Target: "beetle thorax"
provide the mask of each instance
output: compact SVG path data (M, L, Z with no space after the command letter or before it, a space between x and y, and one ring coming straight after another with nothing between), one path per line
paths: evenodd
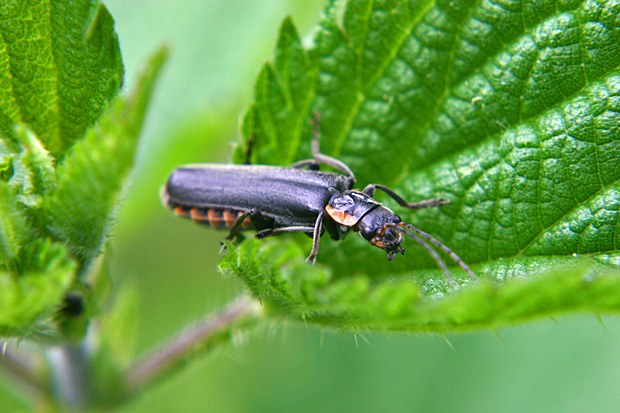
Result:
M355 227L362 217L372 210L381 205L371 197L361 192L353 190L349 190L335 194L330 200L325 209L328 215L337 223L349 227Z
M373 245L385 250L389 253L402 252L400 244L403 236L396 226L401 222L401 218L392 211L364 193L353 190L349 190L333 195L325 209L328 215L337 223L344 227L358 232Z

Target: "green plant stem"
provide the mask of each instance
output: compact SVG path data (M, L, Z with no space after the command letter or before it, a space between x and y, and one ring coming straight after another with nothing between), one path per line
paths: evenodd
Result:
M57 400L61 406L72 408L80 408L88 406L92 401L92 382L89 369L89 358L84 346L80 346L72 344L66 344L52 347L48 350L47 355L51 369L52 381Z
M169 342L154 350L127 368L125 375L125 383L130 392L153 383L182 364L181 362L204 352L219 344L230 341L233 335L242 327L248 328L254 325L260 319L261 309L260 303L248 296L242 296L229 304L220 312L214 315L210 315L193 326L181 332Z
M12 343L6 345L0 356L0 367L11 379L11 383L14 383L23 393L27 395L29 400L34 402L44 400L47 396L46 387L41 378L37 376L36 372L38 365L35 357L39 355L19 349Z

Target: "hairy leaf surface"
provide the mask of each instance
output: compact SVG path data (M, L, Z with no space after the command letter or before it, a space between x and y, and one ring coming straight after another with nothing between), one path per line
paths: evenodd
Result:
M316 268L302 264L311 247L302 235L293 242L283 239L265 243L246 242L221 264L244 278L255 293L285 313L321 323L349 328L444 331L497 326L565 311L617 312L620 283L618 264L620 188L620 71L620 4L610 1L535 2L399 1L354 1L330 3L309 47L303 47L291 21L284 21L273 64L266 64L256 81L256 99L244 121L245 142L253 142L252 162L285 165L310 156L311 116L317 110L321 119L321 151L344 161L356 172L359 188L374 182L387 185L412 202L442 196L452 203L446 207L406 212L386 196L377 196L404 219L449 245L481 278L472 283L447 255L443 257L457 280L455 289L449 287L431 256L410 240L406 254L388 263L384 254L353 233L342 243L323 239ZM242 161L247 143L236 152L236 160Z

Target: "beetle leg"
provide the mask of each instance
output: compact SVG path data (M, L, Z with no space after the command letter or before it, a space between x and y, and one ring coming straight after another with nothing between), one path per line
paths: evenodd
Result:
M319 241L322 234L322 219L325 212L323 209L319 214L316 221L314 229L313 238L313 244L310 256L305 261L311 263L309 264L314 264L318 253L319 245Z
M257 232L255 236L260 239L262 239L274 235L281 233L300 232L313 232L315 227L299 226L289 226L291 227L274 228L270 228L262 230Z
M325 212L321 211L318 216L314 227L302 226L294 226L278 228L272 228L259 231L256 235L257 238L262 239L279 233L300 232L313 233L313 243L311 255L305 260L313 265L318 254L319 245L319 241L323 231L322 224L322 220Z
M310 170L319 170L319 165L320 165L318 161L314 159L310 159L306 160L302 160L295 163L289 166L290 168L299 169L308 166L309 171Z
M247 217L251 215L255 211L251 210L250 211L246 211L241 215L237 219L231 228L229 234L226 238L229 241L241 241L243 236L242 236L240 228Z
M313 135L311 147L313 156L317 162L326 164L342 172L348 176L349 182L349 188L353 187L356 181L355 175L349 167L341 161L327 155L320 153L319 140L320 131L319 130L319 125L320 115L316 111L312 119L313 125Z
M371 197L373 197L377 188L384 192L392 198L401 206L410 209L416 209L434 207L447 205L451 202L443 198L430 199L417 202L408 202L388 187L378 184L369 184L364 188L363 193Z

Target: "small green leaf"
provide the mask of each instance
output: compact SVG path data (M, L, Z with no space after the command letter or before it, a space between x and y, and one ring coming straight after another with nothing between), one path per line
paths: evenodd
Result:
M9 155L0 156L0 178L3 182L7 182L13 177L15 169L14 166L14 160L13 156Z
M0 263L4 270L12 274L20 274L22 266L19 261L22 248L27 245L30 240L30 230L27 223L26 217L23 213L23 209L18 204L16 191L12 188L4 181L0 181Z
M0 270L0 337L17 336L22 337L37 329L37 325L53 314L57 309L66 293L75 280L76 262L68 253L64 246L47 240L35 240L23 252L22 262L25 269L21 275L11 274Z
M412 241L406 243L407 254L388 263L384 254L353 233L341 243L323 239L316 267L302 262L311 249L307 237L244 243L221 262L222 267L241 276L259 298L279 312L325 325L354 329L441 331L494 327L566 311L618 312L619 268L620 138L620 5L615 2L520 3L384 1L331 1L308 49L302 47L290 20L283 23L274 64L266 64L257 79L255 99L244 120L245 147L236 151L235 160L240 161L249 142L254 163L286 165L310 156L311 119L314 111L321 113L321 151L344 161L355 171L360 188L371 182L385 184L410 201L441 197L452 203L445 207L407 212L386 196L376 196L404 219L448 245L473 268L480 280L472 282L448 256L443 256L456 280L454 289L447 284L432 257Z
M0 10L0 134L13 149L17 151L17 139L12 126L19 123L28 125L45 147L57 157L85 133L86 129L92 125L119 90L122 82L123 69L118 42L113 26L113 20L104 6L97 0L82 0L69 3L61 0L46 0L38 2L24 2L20 0L5 0Z
M56 175L54 161L51 156L34 134L33 132L23 125L16 125L15 130L18 141L22 150L19 159L24 174L19 185L20 202L30 208L34 214L40 209L43 198L47 192L55 190L56 180Z
M56 239L65 240L71 252L83 263L87 263L101 252L101 248L109 232L115 208L124 184L133 164L138 139L154 83L168 53L162 49L151 58L131 95L117 99L96 125L88 130L84 139L78 142L65 157L57 170L58 183L55 192L45 200L45 216L48 221L48 229Z
M154 56L133 94L117 98L123 74L120 52L112 20L105 7L95 0L80 0L69 3L56 0L25 3L11 0L0 7L0 136L0 281L3 285L0 295L0 335L23 335L39 327L49 328L51 319L63 303L64 296L71 288L80 289L78 278L98 254L109 233L115 208L133 163L138 139L153 85L166 54L163 50ZM85 320L83 316L75 324L58 322L56 332L81 336Z

